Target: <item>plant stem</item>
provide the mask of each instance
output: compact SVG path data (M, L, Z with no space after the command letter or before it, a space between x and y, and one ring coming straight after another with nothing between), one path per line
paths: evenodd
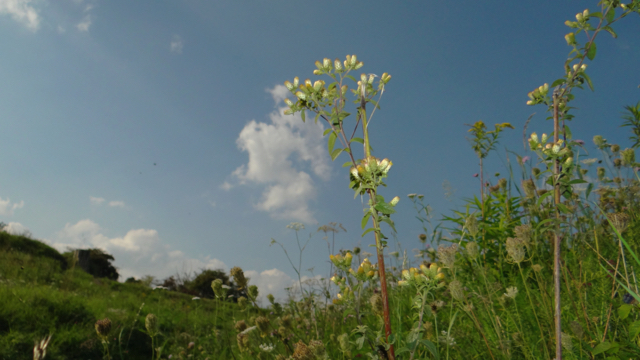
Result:
M554 238L554 285L555 307L555 330L556 352L555 360L562 360L561 332L561 306L560 257L560 238L559 234L560 228L560 215L558 205L560 202L560 185L559 181L560 171L560 160L556 158L554 166L554 192L556 224ZM559 139L559 92L554 90L553 99L554 138L554 143L557 143Z

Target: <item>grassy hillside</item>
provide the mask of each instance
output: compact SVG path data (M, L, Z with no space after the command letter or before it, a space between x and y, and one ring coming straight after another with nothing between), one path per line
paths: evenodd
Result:
M108 318L113 322L108 338L110 355L115 359L147 359L151 357L151 339L145 332L145 317L151 312L159 318L161 334L158 338L166 354L187 350L189 343L193 341L199 345L187 351L198 351L200 355L218 353L210 359L218 358L220 349L215 349L218 339L212 339L216 328L231 328L237 305L230 303L218 303L209 299L192 300L192 295L162 290L153 290L143 284L125 283L96 278L79 269L69 269L64 257L54 249L36 240L0 232L0 320L0 360L32 359L34 342L51 333L53 338L47 348L46 359L102 359L104 348L93 327L98 319ZM196 339L207 339L213 341L200 341Z

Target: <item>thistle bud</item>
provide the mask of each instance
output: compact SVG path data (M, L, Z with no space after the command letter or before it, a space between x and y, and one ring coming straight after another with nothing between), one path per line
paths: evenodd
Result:
M355 66L357 63L357 57L356 55L352 55L350 59L350 64L351 66Z
M306 94L302 93L304 92L298 91L295 95L301 100L306 100Z
M320 91L320 90L323 86L324 85L323 81L319 80L315 82L314 81L313 88L316 91Z
M396 206L397 204L400 200L399 196L397 196L393 198L390 202L390 203L392 206Z
M323 69L326 70L331 70L331 60L327 58L324 58L323 61Z
M343 70L343 67L341 62L339 61L341 60L335 59L334 64L335 70L340 72L341 71Z
M541 143L543 143L543 144L547 142L548 138L548 135L545 133L543 133L541 139Z
M299 79L300 78L296 77L295 76L293 84L294 88L297 88L299 83Z
M356 70L360 68L364 65L362 61L359 62L358 61L354 67L354 70Z
M285 86L289 91L293 91L295 88L291 82L287 81L286 80L284 84Z

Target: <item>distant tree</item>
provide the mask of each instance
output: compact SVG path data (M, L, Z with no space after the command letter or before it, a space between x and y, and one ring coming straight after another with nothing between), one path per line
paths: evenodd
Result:
M2 222L0 222L0 232L4 231L5 229L8 225L6 223Z
M142 281L134 278L135 277L130 277L125 280L125 283L142 283Z
M90 265L88 273L95 277L102 278L107 278L113 280L117 280L120 276L116 268L111 264L116 258L100 249L95 248L93 249L88 249L90 252ZM66 259L70 267L75 263L74 254L75 249L67 248L69 250L61 255Z

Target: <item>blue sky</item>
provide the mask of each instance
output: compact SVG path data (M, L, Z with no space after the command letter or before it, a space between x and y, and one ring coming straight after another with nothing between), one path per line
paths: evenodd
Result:
M361 202L350 191L343 157L332 164L321 135L322 126L283 115L284 80L312 78L315 60L341 58L355 53L365 64L361 72L392 75L370 129L375 155L394 161L383 196L402 198L394 216L402 249L417 249L420 226L407 193L421 193L434 210L434 220L465 203L460 199L478 194L478 161L466 140L468 125L482 119L487 124L510 122L517 129L505 131L500 145L487 161L486 176L505 171L506 148L526 156L521 136L526 119L535 112L528 131L551 132L543 107L526 107L528 91L561 77L568 51L565 22L586 8L595 11L596 1L441 2L339 1L200 1L0 0L0 39L4 49L0 61L0 218L15 232L26 231L64 251L66 247L101 247L114 254L122 277L152 275L161 279L177 272L241 266L265 292L281 293L296 275L279 247L269 246L271 237L282 242L295 258L295 233L285 227L291 222L304 222L307 228L299 233L302 240L315 233L303 255L303 274L328 275L327 243L314 231L321 225L339 221L348 231L335 236L337 248L369 245L374 240L360 237ZM597 56L587 69L596 91L576 90L574 137L585 139L594 156L591 139L596 133L627 148L629 131L619 128L622 108L640 101L640 20L631 15L614 26L620 36L599 35ZM445 197L444 180L456 191L452 200Z

